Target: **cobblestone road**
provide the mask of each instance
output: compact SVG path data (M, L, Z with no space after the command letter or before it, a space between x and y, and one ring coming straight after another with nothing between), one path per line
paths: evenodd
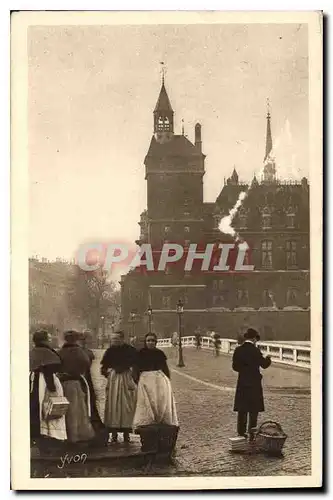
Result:
M105 476L155 475L159 476L186 475L258 476L265 475L304 475L311 474L311 435L310 396L306 394L291 394L294 387L309 389L310 377L306 372L273 366L264 373L266 389L266 412L260 416L261 420L275 420L281 423L288 436L284 449L284 458L268 458L262 455L235 455L229 453L228 438L235 435L235 420L236 414L232 412L233 392L220 390L184 376L183 373L214 385L235 387L236 377L230 367L231 358L227 356L214 357L211 352L198 352L190 348L185 350L186 367L172 372L172 383L176 399L180 423L180 427L175 464L171 466L155 466L151 470L133 469L123 464L120 470L114 467L100 467L97 471L86 471L85 476ZM102 415L103 409L105 381L99 375L99 362L96 358L93 369L93 376ZM175 354L168 350L169 364L173 370L176 363ZM279 393L271 392L270 388L279 389Z

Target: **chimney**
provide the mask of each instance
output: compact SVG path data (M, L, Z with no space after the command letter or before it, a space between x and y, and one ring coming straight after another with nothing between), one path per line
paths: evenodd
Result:
M197 149L201 152L202 152L202 148L201 133L201 126L198 122L195 126L195 145Z

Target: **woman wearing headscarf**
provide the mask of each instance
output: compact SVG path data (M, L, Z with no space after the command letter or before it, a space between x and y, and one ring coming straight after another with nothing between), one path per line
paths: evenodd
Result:
M85 376L91 365L91 361L88 355L80 345L80 333L73 331L67 331L64 335L65 342L59 352L62 363L62 370L61 379L64 390L64 394L70 403L69 408L66 414L66 424L68 440L71 443L85 442L90 441L96 436L91 421L91 396L89 386Z
M136 385L133 380L132 371L136 364L137 352L135 348L129 345L124 342L124 333L120 331L111 335L111 345L106 351L101 362L101 372L107 379L104 424L112 434L112 441L117 443L118 432L123 433L125 442L129 442L129 435L132 428L136 399Z
M63 389L59 379L56 374L61 368L61 360L56 351L51 348L51 335L45 330L39 330L34 333L33 338L34 347L30 352L30 438L32 442L36 442L40 446L44 446L49 449L63 443L67 438L65 419L64 415L57 419L48 420L45 415L44 411L47 401L50 396L63 396Z
M166 356L163 351L156 347L157 341L157 336L153 333L148 333L145 337L145 346L139 351L137 365L139 376L137 402L133 425L134 429L135 428L152 424L164 424L178 426L178 421L175 402L170 381L170 374Z

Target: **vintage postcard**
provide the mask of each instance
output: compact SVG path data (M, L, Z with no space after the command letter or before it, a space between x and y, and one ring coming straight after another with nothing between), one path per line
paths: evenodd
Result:
M323 27L322 12L13 12L11 16L12 188L12 325L11 340L12 488L16 490L174 490L318 487L322 486L322 54Z

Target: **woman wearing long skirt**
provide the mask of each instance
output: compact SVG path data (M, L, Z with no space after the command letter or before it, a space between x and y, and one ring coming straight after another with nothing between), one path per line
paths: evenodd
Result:
M92 350L87 347L87 343L89 332L83 332L81 336L81 342L80 344L85 353L87 354L90 360L90 366L84 375L88 385L90 393L91 423L95 432L95 442L96 446L106 446L108 442L108 433L106 428L101 419L97 406L97 401L95 389L91 373L91 363L95 360L95 356Z
M129 435L132 429L133 420L136 400L136 385L133 379L132 370L136 364L137 350L124 342L124 333L120 331L111 336L111 345L106 351L101 362L101 372L107 379L105 413L104 424L112 434L112 442L117 442L118 432L123 433L124 437L124 442L129 442Z
M31 441L47 451L62 445L67 438L65 417L49 420L45 418L44 408L50 396L63 396L63 389L59 379L56 374L61 368L61 360L56 351L51 348L51 335L45 330L39 330L34 333L33 338L34 346L30 353L30 437Z
M60 377L64 390L64 394L70 403L69 408L66 414L66 424L68 439L69 443L89 442L96 436L91 421L91 398L89 386L85 376L86 372L90 369L91 361L89 357L79 344L80 340L80 333L73 331L69 331L64 333L65 342L59 352L62 363L62 373Z
M170 381L170 374L168 369L166 356L162 350L156 348L157 338L155 334L150 333L145 336L145 347L139 351L137 364L139 372L139 380L138 387L137 402L133 425L135 428L152 424L164 424L178 426L178 421L175 402Z

